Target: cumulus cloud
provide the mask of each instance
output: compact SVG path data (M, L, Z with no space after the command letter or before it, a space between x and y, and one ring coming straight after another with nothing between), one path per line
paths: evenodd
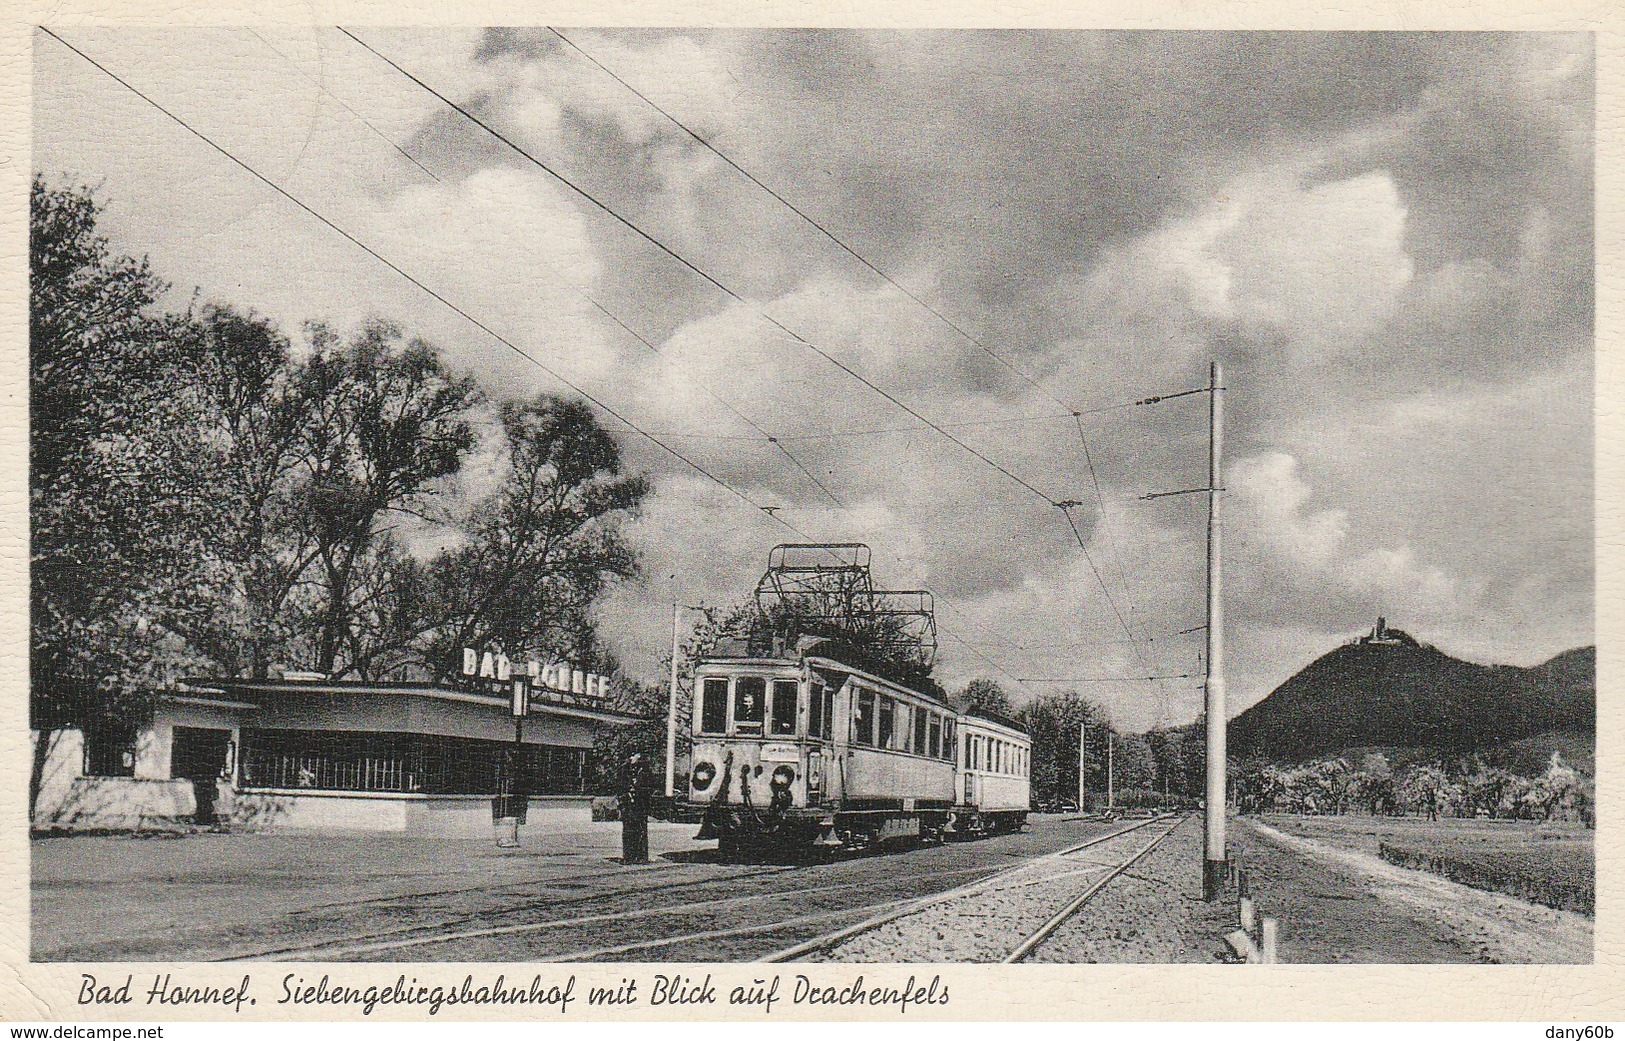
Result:
M82 31L83 41L210 134L668 445L811 537L873 543L878 581L942 593L942 678L1085 675L1189 671L1199 638L1122 642L1199 625L1203 593L1201 496L1142 502L1138 495L1205 482L1207 413L1199 396L1138 408L1128 402L1202 384L1210 357L1226 363L1232 688L1243 705L1380 611L1433 642L1483 659L1527 662L1591 638L1592 43L1585 35L1487 34L694 31L576 29L568 37L903 286L877 275L547 30L368 31L365 38L737 293L730 297L335 33ZM426 334L501 394L561 387L233 169L71 56L43 45L36 51L36 165L107 183L109 230L181 285L297 322L385 313ZM796 535L644 439L623 430L629 465L652 474L655 491L634 527L646 572L604 605L606 629L633 673L656 672L670 596L728 602L748 594L772 544ZM1192 691L1139 683L1091 688L1129 726L1194 714ZM1036 494L868 389L817 351L862 375L1038 490ZM1082 547L1053 501L1072 501ZM586 301L589 293L654 351Z

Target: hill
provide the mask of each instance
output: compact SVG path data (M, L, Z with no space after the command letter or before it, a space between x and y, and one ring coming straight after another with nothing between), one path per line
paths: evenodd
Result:
M1348 748L1382 746L1460 753L1510 746L1555 730L1595 738L1595 648L1570 650L1531 668L1477 664L1456 659L1397 630L1381 630L1381 639L1368 638L1336 649L1316 660L1229 723L1229 745L1232 755L1293 762L1334 754Z

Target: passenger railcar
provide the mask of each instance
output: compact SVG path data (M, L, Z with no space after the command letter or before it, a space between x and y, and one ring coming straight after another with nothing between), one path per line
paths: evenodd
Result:
M695 667L692 721L693 754L687 802L703 812L700 838L717 838L723 850L746 845L868 845L893 839L939 839L949 833L978 834L1020 826L1026 810L1026 771L1030 747L1018 728L995 720L960 715L939 698L909 688L843 662L832 643L805 637L790 655L753 657L726 643Z
M958 798L949 819L950 831L964 835L978 835L1019 830L1024 825L1030 805L1031 742L1025 730L1013 721L987 713L970 712L961 716L958 725Z

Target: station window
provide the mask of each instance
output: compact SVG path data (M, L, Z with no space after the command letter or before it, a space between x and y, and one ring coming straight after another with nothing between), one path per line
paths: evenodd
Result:
M892 698L882 695L878 699L878 732L876 744L880 749L892 749L895 730L896 703Z
M708 678L704 680L700 717L700 732L706 734L723 734L726 730L728 683L727 678Z
M766 679L759 677L741 677L735 681L734 702L734 716L735 732L741 734L761 734L763 730L766 694Z
M134 773L136 742L136 733L134 727L112 724L90 727L84 734L84 771L87 776L131 777Z
M771 726L773 735L795 735L797 726L799 685L798 681L774 681Z
M815 683L810 686L808 729L808 737L816 737L823 736L824 722L824 708L825 686L820 683Z
M875 692L861 689L857 692L855 710L853 716L854 742L861 746L874 746Z

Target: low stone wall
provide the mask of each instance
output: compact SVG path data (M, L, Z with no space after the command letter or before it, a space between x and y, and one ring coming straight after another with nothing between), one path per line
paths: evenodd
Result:
M489 838L493 828L490 797L357 792L315 791L299 789L260 789L237 792L229 812L233 828L251 831L336 831L469 838ZM578 830L591 824L591 797L532 797L525 826L542 831Z
M191 782L183 780L156 780L114 777L81 777L73 780L59 800L35 822L37 827L77 830L107 829L116 830L176 827L190 823L197 809Z

